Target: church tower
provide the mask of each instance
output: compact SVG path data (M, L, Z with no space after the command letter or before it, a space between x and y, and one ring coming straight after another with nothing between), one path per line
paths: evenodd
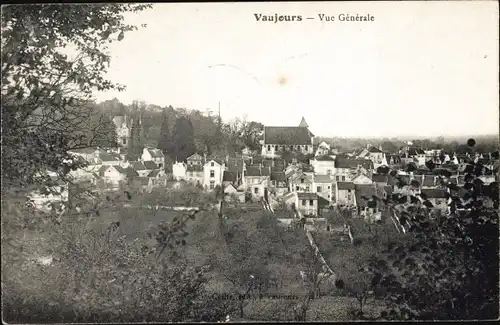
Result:
M306 122L304 117L303 116L299 125L299 127L304 127L308 128L309 127L307 123L308 122Z

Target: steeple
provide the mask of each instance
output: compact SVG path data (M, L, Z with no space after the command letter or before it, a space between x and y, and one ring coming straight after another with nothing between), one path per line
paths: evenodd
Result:
M308 128L308 126L307 122L306 122L304 117L302 117L302 119L299 125L299 127L304 127Z

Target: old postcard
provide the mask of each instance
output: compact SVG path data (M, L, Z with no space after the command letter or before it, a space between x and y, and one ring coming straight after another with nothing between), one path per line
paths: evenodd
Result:
M471 320L499 318L498 250L499 166L499 6L497 1L435 1L359 2L308 2L44 4L5 5L1 6L2 52L2 318L7 323L210 322L307 321Z

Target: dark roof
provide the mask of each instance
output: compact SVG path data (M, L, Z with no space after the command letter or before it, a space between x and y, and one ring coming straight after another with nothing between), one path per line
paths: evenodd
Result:
M146 169L145 165L142 162L136 161L132 162L130 162L131 167L135 170L137 171L142 170L140 171L145 170L146 170Z
M203 171L203 166L197 165L187 165L186 167L186 171L193 172L199 172Z
M372 197L377 195L376 185L372 184L355 184L355 192L356 202L357 206L362 207L367 207L368 205L368 201L373 199L372 198ZM366 197L367 199L363 198Z
M117 171L121 173L126 175L128 177L134 177L138 176L138 173L131 167L124 168L120 166L113 166Z
M234 172L243 170L244 163L243 159L239 158L229 158L227 161L227 166L226 166L229 171L234 171Z
M364 168L368 170L373 168L373 163L371 160L367 159L351 159L340 157L336 157L335 162L335 167L338 168L346 168L355 169L360 165Z
M264 138L265 144L288 145L311 145L311 139L312 135L307 128L303 127L269 127L264 127Z
M275 181L284 182L286 181L286 177L284 172L271 172L271 180Z
M367 150L371 153L381 153L383 152L379 149L373 146L372 146Z
M164 156L160 149L148 148L150 149L147 149L151 156L155 158L159 158L164 157Z
M69 150L70 153L85 154L94 154L96 150L96 148L88 147L89 148L84 148Z
M425 154L424 150L423 150L420 148L410 148L408 151L408 155L410 156L421 155Z
M324 155L322 156L316 157L315 160L318 161L335 161L335 159L328 155Z
M236 182L238 178L238 174L237 172L225 171L224 172L223 177L223 181Z
M146 169L149 170L153 170L158 168L158 166L152 161L144 161L142 162Z
M435 184L435 176L431 175L425 175L424 178L422 185L423 186L434 186Z
M159 175L160 171L160 170L157 169L152 171L146 176L149 177L157 177Z
M203 160L203 157L197 153L196 153L192 155L187 158L186 160L200 161Z
M99 159L102 161L116 161L120 159L106 152L100 152L99 155Z
M354 183L350 182L337 182L337 186L338 190L354 190L355 188Z
M316 200L318 199L318 195L315 193L309 193L299 192L297 193L298 199L303 200L308 200L306 199L312 200Z
M247 167L247 168L244 175L247 176L270 176L270 168L260 167Z
M281 166L273 166L275 167L271 167L271 171L272 173L275 172L273 173L280 172L284 172L284 168Z
M372 181L376 183L388 183L388 177L387 175L383 175L376 174L372 175Z
M272 167L273 163L273 161L269 159L266 159L262 161L262 165L265 167Z
M437 188L435 189L423 189L421 190L421 194L425 194L427 197L428 198L446 198L446 190L442 189L437 189Z
M274 162L274 167L282 167L284 168L286 164L286 161L283 159L275 159Z

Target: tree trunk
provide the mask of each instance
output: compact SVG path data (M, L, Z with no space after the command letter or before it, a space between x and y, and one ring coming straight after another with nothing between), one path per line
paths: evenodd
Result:
M244 318L244 303L243 305L244 300L241 300L239 308L240 308L240 318Z

